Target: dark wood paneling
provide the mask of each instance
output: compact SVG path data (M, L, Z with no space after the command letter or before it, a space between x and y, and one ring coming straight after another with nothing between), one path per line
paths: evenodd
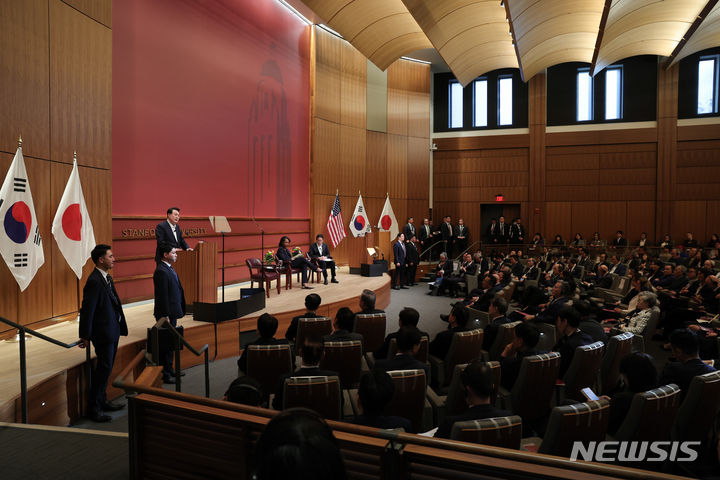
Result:
M366 182L363 194L367 194L370 197L385 197L388 190L387 185L388 180L387 175L388 168L387 161L387 135L384 133L369 131L367 132L366 163ZM373 211L368 208L371 215Z
M527 147L529 144L529 134L517 134L515 135L495 135L476 137L437 138L433 140L437 146L438 152L446 150L476 150L496 148L512 148Z
M17 147L18 136L22 134L24 155L42 158L49 158L50 151L49 120L49 73L48 61L49 45L47 0L16 0L0 2L0 84L3 92L0 96L0 151L14 152Z

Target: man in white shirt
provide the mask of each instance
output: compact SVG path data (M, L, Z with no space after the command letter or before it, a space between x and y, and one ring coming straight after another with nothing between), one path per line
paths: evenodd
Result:
M155 257L156 263L160 261L161 257L159 253L159 246L163 243L168 243L174 248L190 251L194 250L188 246L183 237L182 232L178 224L180 217L180 211L178 207L170 207L167 211L167 219L156 226L155 233L157 241L156 255Z

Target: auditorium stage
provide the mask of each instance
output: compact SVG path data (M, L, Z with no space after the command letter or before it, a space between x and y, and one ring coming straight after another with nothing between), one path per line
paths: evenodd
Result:
M354 311L358 310L359 297L363 289L376 291L378 308L386 308L390 301L390 277L386 274L380 277L365 277L349 274L347 268L339 268L337 277L339 284L309 284L313 290L303 290L294 277L292 289L286 291L283 277L280 296L274 283L265 309L246 316L219 324L217 358L226 358L239 355L240 349L239 337L242 332L255 331L257 317L266 312L275 315L279 322L277 337L283 337L292 317L304 313L304 297L310 293L317 293L323 300L317 313L333 317L339 308L346 306ZM68 350L34 338L27 341L27 372L30 422L54 425L65 425L82 415L85 384L85 351L76 347ZM0 341L0 421L12 422L19 421L21 413L20 404L19 346L16 341ZM152 300L124 306L124 310L128 324L129 335L121 338L112 379L144 346L148 327L154 324ZM185 339L198 350L207 343L210 347L210 359L215 356L213 324L193 320L190 315L177 322L185 327ZM38 330L42 333L66 343L77 341L78 322L62 322ZM183 368L202 363L202 357L194 357L187 349L182 352L181 364ZM250 286L246 283L225 288L225 301L239 299L240 288ZM112 398L122 394L120 390L111 387L107 394Z

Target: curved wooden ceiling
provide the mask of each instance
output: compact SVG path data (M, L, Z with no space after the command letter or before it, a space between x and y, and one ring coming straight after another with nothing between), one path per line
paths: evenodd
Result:
M636 55L649 54L668 57L666 66L698 51L720 45L720 9L718 0L503 0L357 0L302 0L308 7L381 69L385 69L394 61L417 50L434 47L463 86L483 74L499 68L519 68L524 81L554 65L567 62L590 62L594 73L617 61Z

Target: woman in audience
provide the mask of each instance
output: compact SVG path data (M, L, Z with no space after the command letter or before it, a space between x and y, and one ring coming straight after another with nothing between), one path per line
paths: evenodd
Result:
M277 414L268 423L258 441L254 455L251 460L255 464L251 478L258 480L284 480L290 478L296 480L347 479L343 458L337 441L327 423L314 411L303 408L292 408Z
M603 242L600 238L599 231L598 233L597 231L593 233L593 237L591 241L590 242L589 246L594 247L600 247L604 246Z
M574 240L571 242L570 246L575 248L582 247L586 245L585 241L580 233L576 233Z
M646 232L642 232L640 236L640 238L638 242L638 246L642 247L646 247L648 242L647 235L647 233Z
M553 246L562 246L566 243L563 240L561 235L559 234L558 233L555 237L553 242L552 243Z
M672 248L673 244L671 237L669 234L665 234L662 241L658 243L658 246L662 248Z
M657 305L657 298L655 294L649 291L639 292L637 306L635 313L626 318L614 328L616 334L628 332L638 335L642 334L652 314L652 308Z
M532 239L530 249L535 250L544 245L544 240L542 236L539 232L536 232Z
M709 242L707 243L707 247L710 248L715 248L716 245L720 240L717 233L712 233L714 234L711 234Z
M614 310L618 314L625 316L630 314L638 309L638 304L640 300L640 293L647 291L652 291L653 289L646 277L644 277L636 273L632 278L631 283L631 288L625 296Z
M653 357L645 353L635 352L624 357L621 361L619 367L622 389L610 397L604 395L601 397L610 401L610 416L608 426L608 434L614 435L624 420L631 406L633 398L636 393L644 392L652 389L657 386L657 378L658 374L654 362Z

